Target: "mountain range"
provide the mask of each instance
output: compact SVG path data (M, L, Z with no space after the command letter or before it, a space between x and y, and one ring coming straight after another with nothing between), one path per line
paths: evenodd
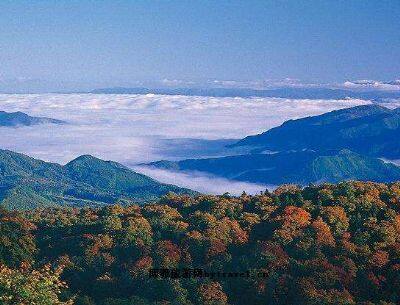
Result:
M149 166L175 171L193 171L205 173L234 180L247 182L278 185L281 184L294 183L302 185L306 185L311 183L336 182L344 180L354 180L384 182L388 182L400 180L400 167L385 162L379 159L365 156L347 150L320 152L306 150L297 152L284 152L272 154L254 154L231 156L218 158L196 159L188 159L180 161L161 161L150 163Z
M337 182L344 180L368 180L380 182L388 182L400 180L400 167L383 161L379 158L396 159L400 158L400 109L390 109L373 104L334 111L317 116L288 121L279 126L258 135L249 136L236 142L227 141L226 155L232 150L231 156L175 161L159 161L148 164L149 166L176 171L195 171L239 181L275 185L287 183L294 183L305 185L310 183ZM80 156L63 166L34 159L22 154L0 149L0 203L11 209L27 209L45 206L94 206L118 203L124 204L135 203L145 203L158 198L170 192L193 195L197 192L175 186L161 183L115 162L102 160L89 155ZM41 119L52 123L52 119L27 117L34 119ZM19 113L16 118L25 118L25 114ZM56 124L63 122L55 120Z
M36 117L30 116L22 112L10 112L0 111L0 126L5 127L31 126L33 125L44 124L65 124L66 122L59 120L50 118L42 117Z
M390 159L400 159L400 108L392 110L375 104L371 104L333 111L321 115L294 120L287 121L280 126L271 129L263 133L245 138L232 145L232 147L247 146L254 148L254 152L299 150L308 149L318 151L348 149L358 153L376 157L384 157Z
M116 162L102 160L89 155L80 156L63 166L58 164L45 162L31 158L25 155L5 150L0 150L0 204L10 209L29 209L39 207L63 205L61 206L93 206L117 203L125 204L132 203L142 203L156 199L170 192L181 194L195 194L193 191L175 186L161 183L146 176L135 172Z
M148 164L149 166L176 171L195 171L235 180L249 182L269 184L297 183L304 185L311 183L330 182L338 182L342 180L370 180L380 182L388 182L400 179L400 167L383 161L378 158L400 159L400 109L391 110L377 105L364 105L330 112L322 115L294 120L290 120L277 127L255 136L249 136L229 146L233 148L246 147L250 149L250 153L246 154L215 158L191 159L176 161L159 161Z

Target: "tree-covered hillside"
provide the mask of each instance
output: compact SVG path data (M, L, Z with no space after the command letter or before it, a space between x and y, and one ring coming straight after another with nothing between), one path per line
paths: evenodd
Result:
M294 183L305 185L312 183L332 182L333 183L345 180L356 180L382 182L390 182L400 180L400 167L385 162L379 159L361 155L348 150L319 152L306 150L297 152L291 151L272 154L251 154L216 158L194 159L190 159L179 161L161 161L150 163L150 166L176 171L191 171L202 172L234 180L257 183L272 184L276 185L288 183Z
M168 195L155 204L126 206L112 205L100 208L76 208L38 209L21 213L0 211L0 304L65 304L69 302L79 305L173 305L259 305L263 304L323 305L327 304L394 305L400 303L400 183L384 184L357 182L344 182L335 185L331 184L301 188L291 185L282 186L272 193L267 192L256 196L200 196L196 197Z
M271 129L261 134L247 137L238 142L233 146L251 146L257 151L271 150L272 151L281 151L309 149L316 151L348 149L358 153L378 157L385 157L389 159L396 159L400 158L400 109L391 110L381 106L373 104L333 111L317 116L287 121L280 126Z
M24 155L5 150L0 150L0 205L10 209L29 209L37 207L62 205L63 206L79 206L102 205L118 203L122 204L139 203L157 199L169 192L173 192L181 194L195 194L192 191L175 186L160 183L144 175L135 172L115 162L101 160L91 156L82 156L63 166L34 159Z

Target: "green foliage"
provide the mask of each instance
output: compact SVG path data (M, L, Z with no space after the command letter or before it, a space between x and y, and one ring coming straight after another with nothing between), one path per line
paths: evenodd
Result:
M6 264L10 266L17 266L23 262L32 262L36 251L36 246L34 237L31 232L35 227L31 222L15 213L9 213L0 208L0 263Z
M24 267L19 269L11 269L3 265L0 265L0 304L7 305L27 304L32 305L38 304L43 305L73 305L73 300L61 301L59 297L61 290L67 287L65 283L60 280L60 276L61 270L57 270L53 271L49 266L45 266L39 270L32 270L28 267Z

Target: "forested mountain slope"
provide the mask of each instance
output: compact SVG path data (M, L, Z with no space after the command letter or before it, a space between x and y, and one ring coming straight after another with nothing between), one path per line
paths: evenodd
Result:
M150 163L150 166L176 171L195 171L235 180L258 183L273 184L277 185L287 183L295 183L305 185L310 183L333 182L338 182L344 180L357 180L383 182L387 182L400 180L400 167L390 164L378 159L361 155L348 150L319 152L307 150L305 151L292 151L273 154L252 154L217 158L195 159L190 159L179 161L161 161Z
M261 134L246 137L232 146L251 146L258 152L266 150L275 151L301 150L306 149L321 151L332 149L336 150L345 149L349 149L357 153L378 157L385 157L389 159L395 159L400 158L400 109L391 110L381 106L373 104L369 105L359 106L330 112L317 116L287 121L280 126L271 129Z
M171 191L182 194L195 194L192 191L174 186L160 183L144 175L135 172L115 162L101 160L92 156L87 155L79 157L63 166L34 159L24 155L5 150L0 150L0 201L3 206L13 209L28 209L43 206L53 206L58 205L79 206L113 204L118 202L122 204L137 202L141 203L159 198Z

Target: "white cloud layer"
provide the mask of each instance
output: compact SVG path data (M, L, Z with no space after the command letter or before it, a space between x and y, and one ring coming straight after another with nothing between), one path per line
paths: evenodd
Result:
M182 138L215 139L239 138L252 134L259 133L276 126L288 119L320 114L331 110L369 103L361 100L295 100L271 98L224 98L184 96L69 94L0 94L0 110L9 111L20 111L36 116L45 116L68 121L70 125L47 125L17 128L0 128L0 148L21 152L44 160L63 163L83 154L91 154L105 159L117 161L126 164L134 164L167 158L171 158L171 154L165 154L165 147L168 143L167 139ZM177 145L177 141L171 141L171 145ZM216 186L210 183L210 191Z
M343 87L349 89L370 89L386 91L395 91L400 90L400 80L396 80L388 82L385 82L373 80L360 80L356 81L347 81L343 83Z
M133 169L146 175L150 176L159 181L166 183L177 185L201 192L213 194L222 194L227 192L233 195L239 195L244 191L249 194L255 194L263 192L267 189L271 191L277 187L273 185L266 185L234 181L197 172L176 172L148 167L138 166L134 166Z

